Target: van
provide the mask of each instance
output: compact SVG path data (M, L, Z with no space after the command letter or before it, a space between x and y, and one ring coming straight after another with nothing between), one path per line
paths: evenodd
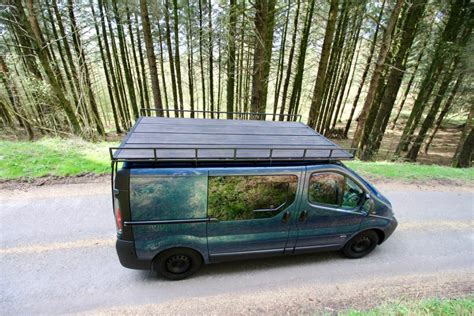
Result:
M327 251L341 251L347 258L362 258L392 235L397 225L390 202L366 180L343 164L344 160L353 159L353 152L340 147L302 123L293 121L228 120L155 117L140 117L119 147L111 148L113 205L117 231L116 249L121 264L126 268L152 270L169 279L183 279L193 274L204 264L243 259Z

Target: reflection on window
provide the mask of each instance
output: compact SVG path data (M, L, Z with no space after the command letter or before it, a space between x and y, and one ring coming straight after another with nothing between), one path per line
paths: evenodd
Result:
M322 173L315 173L311 175L309 186L309 200L311 203L331 206L336 207L341 207L345 209L353 209L360 205L362 201L364 192L359 186L350 179L339 173L327 172Z
M207 176L203 175L197 176L135 176L130 178L130 204L133 215L133 220L168 220L198 218L205 218L207 201L206 197L207 181Z
M292 175L272 175L270 176L214 176L209 177L208 190L208 216L217 218L224 221L233 220L242 220L273 217L288 207L294 201L297 187L297 177Z

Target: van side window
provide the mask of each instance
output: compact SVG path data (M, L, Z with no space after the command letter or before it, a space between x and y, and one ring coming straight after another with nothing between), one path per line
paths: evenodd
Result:
M314 204L318 204L351 210L359 206L363 198L364 192L355 182L341 174L332 172L325 172L321 173L315 173L310 176L308 197L310 202Z
M242 220L265 218L269 218L278 214L292 204L295 199L298 180L297 176L291 175L271 175L269 176L210 176L208 186L208 216L216 218L223 221Z

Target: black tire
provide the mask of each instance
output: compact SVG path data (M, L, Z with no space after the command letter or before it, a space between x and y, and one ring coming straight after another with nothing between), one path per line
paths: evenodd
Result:
M175 248L164 251L156 257L153 262L153 269L160 275L171 280L179 280L187 278L199 270L202 264L202 259L199 253L191 249L185 248Z
M347 257L352 259L361 258L373 251L378 244L379 238L376 232L372 230L368 230L361 233L355 236L349 241L346 244L342 250L343 254Z

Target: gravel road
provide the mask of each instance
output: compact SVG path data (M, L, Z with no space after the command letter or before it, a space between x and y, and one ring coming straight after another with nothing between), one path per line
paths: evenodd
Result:
M328 253L226 263L206 266L191 279L173 282L157 278L150 272L129 270L120 266L114 248L115 227L111 208L110 187L106 183L47 186L20 191L0 190L0 307L3 314L116 313L187 313L237 314L244 313L304 313L319 310L328 312L348 308L366 308L389 299L468 295L474 293L474 192L471 188L440 186L432 187L382 184L381 189L393 203L399 227L391 238L368 257L358 260L343 259L338 253Z

